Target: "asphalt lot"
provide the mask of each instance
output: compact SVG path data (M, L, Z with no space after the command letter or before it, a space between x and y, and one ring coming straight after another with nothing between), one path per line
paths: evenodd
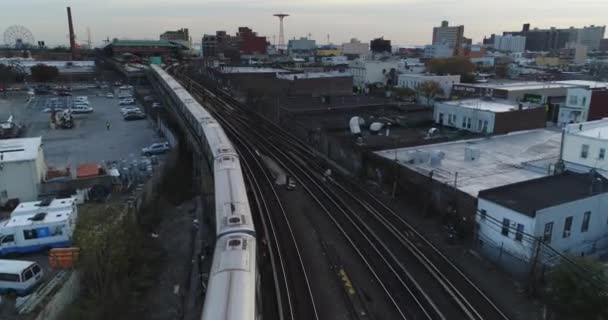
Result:
M85 95L89 97L90 106L94 108L94 112L89 114L80 114L74 115L75 125L74 129L51 129L49 125L50 114L43 112L47 100L55 96L36 96L33 101L28 102L25 94L14 94L7 100L0 99L0 119L7 119L9 114L13 114L16 121L24 123L27 128L26 137L42 136L43 146L46 161L49 166L60 168L70 166L74 169L79 164L89 162L100 162L106 160L134 160L140 157L141 148L160 140L151 123L145 120L129 121L124 121L121 116L118 98L106 98L107 89L78 91L75 95ZM108 131L105 125L109 122L110 126Z

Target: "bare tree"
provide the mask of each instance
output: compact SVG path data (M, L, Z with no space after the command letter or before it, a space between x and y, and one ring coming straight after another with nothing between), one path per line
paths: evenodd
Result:
M422 96L426 98L427 105L430 105L432 100L439 95L445 94L443 90L437 82L433 81L427 81L420 83L416 88L416 90L420 96Z

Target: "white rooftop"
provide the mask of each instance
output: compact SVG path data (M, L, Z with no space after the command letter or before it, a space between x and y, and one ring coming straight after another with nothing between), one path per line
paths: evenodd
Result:
M608 87L608 82L589 81L585 80L568 80L564 81L557 81L557 83L569 84L570 85L585 87L590 88L604 88Z
M62 199L53 199L48 206L41 206L42 201L27 202L21 203L15 208L11 214L11 217L22 215L30 215L38 213L47 212L55 212L65 210L71 210L75 204L76 198L64 198Z
M524 131L478 139L450 142L431 145L379 151L375 153L381 156L393 160L397 157L399 164L407 167L424 175L429 175L432 170L434 180L454 186L455 182L458 189L471 195L477 197L479 191L545 176L548 171L548 166L555 163L558 157L561 141L561 136L560 132L547 129ZM465 154L475 154L475 160L465 160ZM440 161L430 161L430 158L441 158L441 152L444 158Z
M603 140L608 140L608 118L604 118L604 119L586 122L567 125L566 128L566 133L570 134Z
M11 162L22 161L35 160L38 155L38 151L41 146L41 137L34 138L26 138L12 139L0 140L0 162Z
M32 265L35 262L30 261L6 259L0 259L0 269L4 273L20 274L23 270Z
M277 68L255 67L222 67L219 72L226 73L280 73L289 72L286 70Z
M326 78L341 77L349 77L353 74L342 72L306 72L308 73L286 74L278 74L276 78L289 80L302 79Z
M36 221L30 220L36 215L33 214L13 216L3 221L0 225L0 234L2 234L2 229L14 227L35 225L58 222L62 222L68 220L70 216L74 211L70 209L60 210L53 212L48 212L42 220Z
M495 99L491 100L481 99L464 99L466 100L449 101L441 103L441 104L450 106L466 108L480 110L484 111L499 112L507 112L519 109L518 108L518 104L507 100Z

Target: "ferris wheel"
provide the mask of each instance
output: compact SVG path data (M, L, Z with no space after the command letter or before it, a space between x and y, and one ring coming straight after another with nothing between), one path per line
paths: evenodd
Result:
M21 49L25 49L29 47L34 46L34 37L31 31L24 26L14 25L6 29L4 33L4 43L10 48Z

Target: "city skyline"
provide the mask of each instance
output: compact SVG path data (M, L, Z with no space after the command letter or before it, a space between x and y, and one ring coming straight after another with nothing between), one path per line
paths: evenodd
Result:
M586 0L583 7L581 3L562 0L529 2L520 0L505 2L474 0L463 2L440 0L407 0L403 1L387 0L372 1L352 0L311 1L293 0L288 1L264 0L259 1L243 0L206 1L184 0L174 0L168 5L166 1L154 0L130 0L126 1L110 0L101 3L84 0L8 0L4 7L5 15L0 26L2 31L12 25L24 25L32 31L37 41L42 40L51 46L69 44L65 6L72 6L76 35L80 43L86 42L86 28L90 26L93 43L98 44L105 38L135 38L157 39L162 32L185 27L189 29L194 42L199 42L203 35L222 29L232 34L241 26L248 26L273 43L273 35L278 42L278 22L273 13L286 12L291 15L285 22L286 40L310 35L320 44L327 43L327 33L332 43L339 44L355 37L365 42L382 35L396 45L423 45L431 42L433 26L439 26L442 20L448 20L451 25L465 25L464 35L476 42L493 33L520 30L523 23L531 23L532 27L545 28L553 26L561 28L608 24L608 18L601 13L608 11L608 1Z

